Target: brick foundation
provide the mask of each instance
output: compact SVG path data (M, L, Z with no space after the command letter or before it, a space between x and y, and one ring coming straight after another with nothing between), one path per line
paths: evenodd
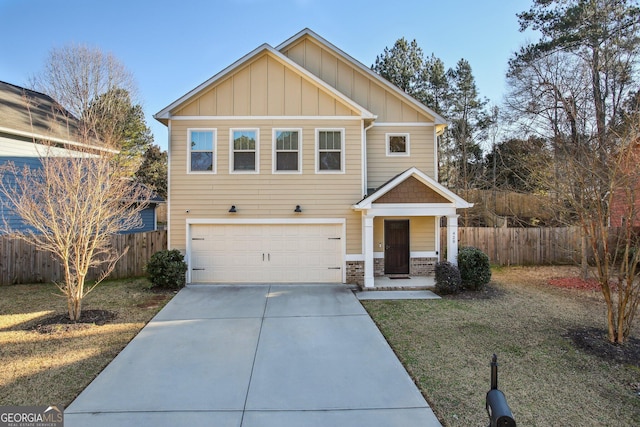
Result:
M364 261L346 261L346 284L356 284L361 287L364 286Z
M412 276L434 276L435 266L438 260L437 258L410 258L410 269L409 274ZM356 284L359 286L364 286L364 261L348 261L346 264L346 283L351 284ZM374 277L380 277L384 276L384 258L374 258Z
M434 275L435 271L435 266L438 260L437 258L410 258L410 275L417 276L429 276Z

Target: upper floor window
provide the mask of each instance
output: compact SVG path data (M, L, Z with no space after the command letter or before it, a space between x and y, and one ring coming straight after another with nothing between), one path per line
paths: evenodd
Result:
M344 131L340 129L317 129L316 134L316 146L317 150L316 157L316 170L319 172L342 172L344 169L344 143L343 139L344 135Z
M216 169L216 152L215 147L216 133L216 129L188 129L189 153L189 172L206 172L215 173Z
M387 156L409 156L409 133L386 133L386 152Z
M231 148L232 158L230 164L231 172L258 172L258 149L259 145L257 129L231 129Z
M274 129L274 172L299 172L301 169L301 133L299 129Z

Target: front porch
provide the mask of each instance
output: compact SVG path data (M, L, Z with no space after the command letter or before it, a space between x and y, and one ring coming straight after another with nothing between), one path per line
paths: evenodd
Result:
M386 276L381 276L379 277L374 277L374 287L364 287L363 289L376 291L377 290L431 290L435 288L435 276L408 276L397 278Z

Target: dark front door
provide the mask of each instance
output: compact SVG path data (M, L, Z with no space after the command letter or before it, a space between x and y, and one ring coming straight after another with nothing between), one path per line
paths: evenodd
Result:
M384 256L385 262L385 274L409 274L409 220L385 220L385 237L385 252Z

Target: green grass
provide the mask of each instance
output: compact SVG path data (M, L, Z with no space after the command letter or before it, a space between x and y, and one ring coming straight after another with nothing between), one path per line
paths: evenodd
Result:
M411 301L363 301L364 305L420 388L444 426L486 426L485 396L490 386L490 360L493 353L498 354L499 370L499 387L506 396L519 426L640 426L640 397L636 386L640 383L640 370L637 366L616 364L576 348L567 335L570 329L583 326L605 328L604 307L599 294L585 291L561 290L544 285L546 275L551 274L543 267L504 268L494 272L493 287L503 292L493 298L468 300L454 299ZM633 336L639 336L637 327Z

